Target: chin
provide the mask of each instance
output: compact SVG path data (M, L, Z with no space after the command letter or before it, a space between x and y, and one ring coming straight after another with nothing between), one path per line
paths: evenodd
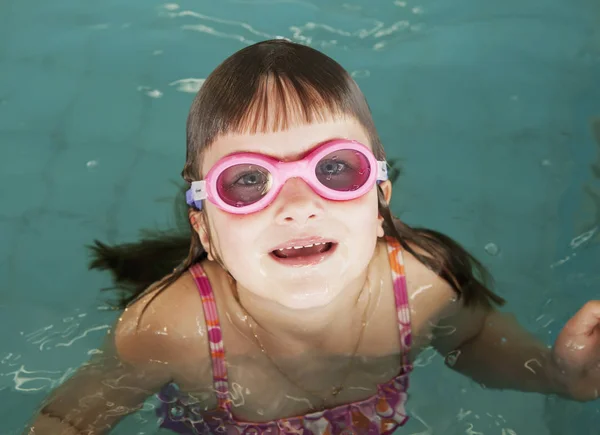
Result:
M320 308L329 305L339 294L339 290L325 287L315 291L315 287L308 285L305 283L296 291L283 291L278 294L277 303L291 310L304 310Z

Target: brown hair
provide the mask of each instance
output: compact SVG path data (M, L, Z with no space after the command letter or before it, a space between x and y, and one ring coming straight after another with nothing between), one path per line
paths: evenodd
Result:
M183 210L187 211L183 195L190 182L201 179L202 154L219 136L231 133L278 131L296 123L312 123L335 115L355 118L367 132L375 157L379 160L386 160L385 152L375 127L367 101L355 82L344 68L323 53L309 47L284 40L268 40L247 47L231 55L209 75L193 101L187 121L187 147L186 160L182 175L186 183L177 199ZM191 228L186 212L179 217L187 222L184 228L168 232L145 232L139 242L110 246L96 240L91 248L94 256L89 268L111 270L116 289L121 291L119 306L123 307L136 299L148 289L161 287L154 297L180 277L189 267L207 257L196 232ZM452 239L438 232L423 228L412 228L393 216L379 188L379 211L384 220L384 234L397 238L406 250L448 282L465 304L502 305L505 301L488 288L491 278L482 264ZM400 172L390 171L392 181Z

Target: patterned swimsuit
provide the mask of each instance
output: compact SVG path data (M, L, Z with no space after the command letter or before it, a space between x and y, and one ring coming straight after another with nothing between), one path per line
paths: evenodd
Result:
M411 339L410 316L402 250L397 240L387 236L387 247L392 276L401 346L401 369L397 376L385 383L378 385L376 394L364 400L304 415L260 423L239 421L233 415L225 359L225 354L216 303L208 278L199 264L194 265L190 270L198 287L205 315L212 362L214 388L218 402L217 409L206 411L200 409L200 404L194 404L188 396L179 392L175 384L167 384L158 395L162 405L156 410L162 427L181 434L225 434L229 435L256 434L272 435L280 434L327 435L363 434L368 435L391 434L395 429L405 424L408 418L404 409L407 398L408 378L412 368L409 358Z

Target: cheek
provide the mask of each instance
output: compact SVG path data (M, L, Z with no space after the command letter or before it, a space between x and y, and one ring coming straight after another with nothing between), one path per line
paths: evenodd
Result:
M378 223L378 203L377 192L374 190L364 196L346 203L339 203L338 218L345 222L348 227L354 230L360 230L360 236L368 235L370 229L376 230Z
M231 215L220 211L216 213L214 227L214 233L218 234L217 243L220 254L224 261L244 256L248 249L255 244L255 238L258 233L258 229L253 225L252 220L245 216L241 216Z

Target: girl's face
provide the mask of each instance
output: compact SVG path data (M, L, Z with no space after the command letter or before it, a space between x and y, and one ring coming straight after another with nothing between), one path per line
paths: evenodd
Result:
M198 215L195 221L200 224L197 229L205 249L221 259L240 287L260 299L278 303L290 309L305 309L325 306L364 273L372 257L378 237L383 237L382 220L378 214L377 186L363 196L352 201L330 201L319 196L301 179L293 178L288 180L272 203L263 210L247 215L233 215L221 210L208 201L203 204L208 229ZM218 137L205 153L202 169L204 175L222 157L238 151L255 152L286 161L297 160L318 145L333 139L355 140L370 147L367 134L355 119L339 117L323 123L297 126L284 131L257 134L253 135L243 134ZM383 186L389 198L390 182L385 182ZM292 249L308 245L314 245L303 249ZM210 242L205 232L210 230ZM283 247L293 247L279 251Z

